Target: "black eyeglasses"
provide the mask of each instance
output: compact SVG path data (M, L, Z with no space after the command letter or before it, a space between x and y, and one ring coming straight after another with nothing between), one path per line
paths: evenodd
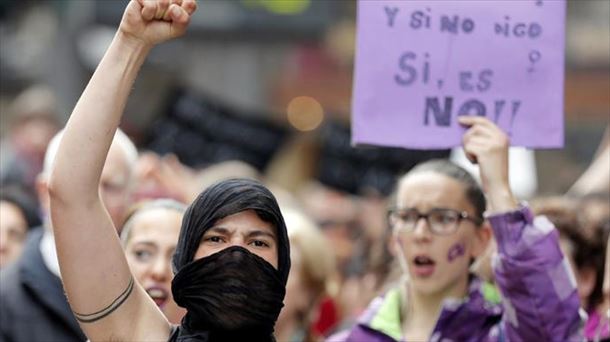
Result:
M454 233L462 220L468 220L476 224L477 226L483 223L483 219L479 217L470 216L465 210L461 212L453 209L438 208L434 208L425 213L420 213L417 209L411 208L404 209L392 209L388 211L389 221L392 227L403 229L407 231L413 231L415 228L419 219L424 218L427 222L429 229L435 234L442 235L446 235Z

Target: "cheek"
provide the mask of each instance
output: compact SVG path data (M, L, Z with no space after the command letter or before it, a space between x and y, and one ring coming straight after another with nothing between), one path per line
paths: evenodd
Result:
M264 252L256 251L250 251L253 253L259 256L264 259L268 262L276 269L278 269L278 259L277 252L270 250L268 251L262 251Z
M395 256L400 253L401 254L406 251L410 249L408 248L407 247L408 239L398 234L394 234L392 238L393 240L391 248L395 254Z
M449 249L447 253L447 261L451 263L459 259L464 257L466 250L464 243L460 242L453 244Z
M194 259L195 260L197 260L208 256L216 252L218 250L209 246L205 246L204 244L200 244L195 254Z
M136 279L140 282L144 279L147 273L147 270L149 266L147 263L140 262L136 260L134 256L128 255L127 258L128 264L132 273Z
M23 247L23 245L21 241L17 241L13 240L14 241L10 241L7 247L11 255L17 256L21 251Z

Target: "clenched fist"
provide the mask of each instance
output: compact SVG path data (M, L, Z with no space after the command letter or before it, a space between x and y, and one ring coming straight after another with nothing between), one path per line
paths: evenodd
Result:
M126 9L120 24L119 31L129 39L133 39L150 46L181 36L185 33L191 18L197 7L196 0L131 0Z

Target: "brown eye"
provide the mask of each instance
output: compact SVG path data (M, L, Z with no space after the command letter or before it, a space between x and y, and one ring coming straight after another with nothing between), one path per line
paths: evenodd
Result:
M147 250L135 250L133 253L136 259L137 260L141 262L145 262L151 259L153 254L153 253Z
M251 243L255 246L258 247L270 247L270 246L267 242L260 240L255 240Z
M219 243L222 242L222 238L219 236L212 236L205 238L205 240L203 241L215 243Z

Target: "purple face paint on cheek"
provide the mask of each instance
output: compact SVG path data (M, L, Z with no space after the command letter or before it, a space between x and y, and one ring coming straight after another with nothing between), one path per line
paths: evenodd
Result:
M450 248L447 255L448 262L452 262L456 259L463 256L465 253L465 248L463 244L461 243L457 243Z

